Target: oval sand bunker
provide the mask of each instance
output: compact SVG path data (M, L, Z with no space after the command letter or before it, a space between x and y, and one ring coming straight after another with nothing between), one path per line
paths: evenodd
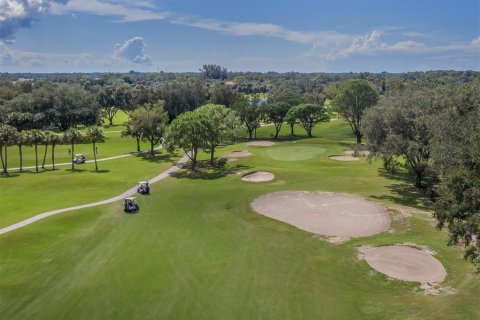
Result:
M252 153L248 151L233 151L227 154L226 153L226 158L230 159L235 158L243 157L247 157L252 155Z
M325 236L354 237L370 236L386 230L390 224L390 219L386 209L380 205L366 200L360 197L346 194L294 191L278 192L272 193L259 197L252 202L251 207L257 212L280 221L290 224L306 231Z
M252 172L242 176L241 180L248 182L263 182L270 181L274 179L274 177L273 173L265 171L255 171L257 172Z
M428 282L430 283L443 281L446 275L446 272L443 266L438 260L431 256L428 252L405 246L387 246L367 248L362 250L362 255L370 266L377 271L393 278L406 281Z
M264 141L260 140L258 141L253 141L246 144L249 146L255 146L266 147L271 146L275 144L275 142L269 141Z
M330 159L338 161L358 161L359 159L359 158L348 155L333 155L328 158Z

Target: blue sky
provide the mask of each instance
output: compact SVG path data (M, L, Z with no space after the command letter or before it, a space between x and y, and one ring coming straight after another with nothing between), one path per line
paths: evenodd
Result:
M0 72L37 72L143 71L196 71L204 63L216 63L235 71L357 72L362 71L379 72L383 71L396 72L439 69L480 70L480 0L397 0L338 0L334 1L276 0L263 1L177 0L136 0L0 0Z

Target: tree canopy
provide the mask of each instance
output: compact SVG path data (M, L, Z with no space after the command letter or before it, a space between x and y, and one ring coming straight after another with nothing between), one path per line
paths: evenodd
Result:
M347 81L341 85L332 102L338 113L349 123L351 128L357 139L357 143L361 143L363 135L362 122L363 112L367 109L373 106L378 102L379 96L378 91L372 83L366 80L357 79Z

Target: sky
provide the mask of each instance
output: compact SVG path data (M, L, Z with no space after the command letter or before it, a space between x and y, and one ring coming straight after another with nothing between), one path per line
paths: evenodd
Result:
M81 72L172 71L176 72L197 71L204 64L219 64L232 71L321 72L399 72L437 70L480 70L480 0L262 0L228 1L224 0L0 0L0 72Z

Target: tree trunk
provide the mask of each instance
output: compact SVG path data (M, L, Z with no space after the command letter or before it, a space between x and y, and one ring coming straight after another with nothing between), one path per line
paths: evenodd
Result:
M249 135L249 136L250 141L253 137L253 129L250 129L249 127L248 131Z
M54 171L55 169L55 159L54 154L55 146L56 145L52 144L52 167Z
M195 171L195 167L197 162L197 155L198 151L195 147L193 150L192 148L192 155L191 162L192 160L191 170L194 171Z
M113 117L109 117L108 121L109 119L109 125L112 126L113 126Z
M23 172L23 156L22 147L23 146L19 145L19 152L20 168L20 172Z
M137 152L138 152L142 151L140 149L140 138L138 135L136 138L137 148Z
M36 143L34 144L35 148L35 162L36 172L40 171L38 169L38 144Z
M294 124L290 124L291 132L291 134L289 135L294 136Z
M93 148L94 160L95 164L96 172L98 172L98 168L97 161L96 153L95 142L93 142Z
M306 130L307 134L309 138L312 138L312 128L307 127Z
M74 143L72 140L71 147L72 152L71 155L71 165L72 171L73 173L75 169L75 165L73 160L74 158Z
M43 160L42 165L42 169L45 169L45 165L46 159L47 154L48 144L45 144L45 148Z
M6 146L5 149L5 171L4 171L7 176L8 174L8 146Z
M2 174L7 174L7 173L4 160L3 153L3 147L4 146L0 147L0 157L2 165Z
M417 171L416 176L415 186L418 188L421 188L422 186L422 173L418 173Z
M279 132L281 128L281 124L279 125L274 125L275 127L275 134L274 139L276 140L278 137Z
M214 164L214 155L215 147L214 143L211 144L210 153L210 164L213 168Z
M154 151L155 153L153 141L151 139L150 144L150 153L153 158L155 154Z
M357 144L361 144L362 142L362 136L360 134L356 134L357 142Z

